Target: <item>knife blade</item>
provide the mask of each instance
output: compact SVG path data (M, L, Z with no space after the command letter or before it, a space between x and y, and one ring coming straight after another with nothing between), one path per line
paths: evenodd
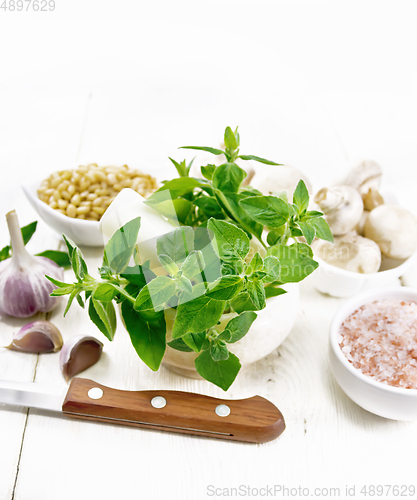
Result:
M88 379L73 378L68 389L34 382L24 382L0 381L0 402L13 405L38 408L61 413L70 417L100 422L125 425L216 438L255 443L268 442L278 437L285 429L285 421L279 409L269 401L260 396L239 400L226 400L194 393L164 390L158 391L127 391L110 388Z

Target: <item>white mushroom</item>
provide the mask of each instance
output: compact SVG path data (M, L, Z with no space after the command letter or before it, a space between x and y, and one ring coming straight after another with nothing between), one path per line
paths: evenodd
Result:
M382 169L379 164L372 160L363 160L350 171L345 181L345 184L353 187L362 195L367 194L370 188L377 190L380 186L382 174Z
M316 240L313 244L314 253L320 258L329 264L342 269L363 274L375 273L379 270L381 263L381 252L377 244L371 240L358 235L354 231L345 235L336 237L333 244L323 240Z
M362 216L364 207L362 199L358 192L350 186L341 185L328 188L323 188L317 193L314 199L319 208L325 215L327 221L334 235L342 235L347 233L355 228L359 222Z
M373 188L369 188L368 192L362 196L363 201L365 210L370 211L374 210L377 207L383 204L384 204L384 199L381 195L377 190Z
M417 219L411 212L404 208L396 205L381 205L370 212L364 227L364 235L373 240L379 245L382 253L388 257L396 259L405 259L411 256L417 249Z
M252 187L261 191L264 195L277 194L287 191L288 197L292 202L292 195L300 179L302 179L305 183L309 192L312 190L311 184L309 180L301 171L294 167L289 165L274 166L264 165L255 165L255 174L250 183Z
M367 219L370 213L370 211L366 210L364 210L360 220L356 227L355 226L355 230L359 235L363 236L364 234L364 227Z

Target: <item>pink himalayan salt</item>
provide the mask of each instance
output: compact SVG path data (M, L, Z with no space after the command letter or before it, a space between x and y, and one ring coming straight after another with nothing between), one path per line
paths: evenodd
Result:
M356 369L375 380L392 386L411 389L417 389L417 303L412 301L388 300L378 300L361 307L344 320L339 331L338 340L341 349L345 356Z

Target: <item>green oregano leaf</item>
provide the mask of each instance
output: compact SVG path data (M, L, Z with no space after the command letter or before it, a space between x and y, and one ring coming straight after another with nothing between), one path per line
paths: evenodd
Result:
M203 350L195 361L195 366L198 373L205 379L219 387L225 391L228 390L234 381L241 367L239 360L233 353L229 353L228 360L214 361L209 350Z

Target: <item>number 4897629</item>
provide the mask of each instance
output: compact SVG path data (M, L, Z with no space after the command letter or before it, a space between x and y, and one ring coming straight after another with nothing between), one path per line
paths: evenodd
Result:
M53 11L55 8L55 0L3 0L0 6L0 9L11 12L16 11L30 11L28 10L44 12Z

